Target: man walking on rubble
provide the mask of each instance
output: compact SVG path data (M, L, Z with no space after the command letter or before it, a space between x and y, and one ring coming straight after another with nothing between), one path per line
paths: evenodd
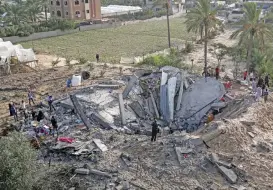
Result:
M28 94L29 104L31 107L31 103L32 101L33 105L35 105L33 93L29 90Z
M51 122L53 129L53 134L52 132L54 138L54 133L57 132L57 138L58 136L58 127L57 122L54 116L52 116L51 121Z
M49 107L50 108L50 112L52 112L52 108L55 110L54 106L52 105L53 101L53 96L49 95L48 96L48 101L47 99Z
M158 130L158 126L155 119L154 122L152 124L152 136L151 141L153 141L151 142L156 141L156 137L159 129Z

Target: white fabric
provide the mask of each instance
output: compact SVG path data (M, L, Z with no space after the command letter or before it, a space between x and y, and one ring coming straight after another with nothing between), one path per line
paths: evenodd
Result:
M11 57L14 56L18 57L18 61L21 62L29 62L37 60L35 54L32 49L24 49L22 45L21 44L15 45L14 45L9 41L5 42L1 42L0 40L0 56L8 58L9 61Z

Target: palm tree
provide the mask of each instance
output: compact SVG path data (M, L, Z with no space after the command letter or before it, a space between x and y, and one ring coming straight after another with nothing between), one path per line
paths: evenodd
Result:
M4 4L3 9L4 7L5 12L7 12L7 15L5 19L8 21L6 22L11 22L12 24L17 25L22 21L24 20L25 16L25 11L22 7L22 5L15 3L13 4Z
M255 40L259 45L262 50L265 44L265 41L273 39L273 29L271 25L265 23L264 19L260 19L261 11L261 9L257 9L257 7L256 3L250 3L250 2L244 4L244 9L245 16L243 20L242 21L242 25L243 26L231 34L230 39L234 39L238 37L239 37L239 45L246 43L247 47L247 63L246 68L249 72L250 68L253 51Z
M188 32L200 33L202 37L203 32L204 30L204 58L205 64L204 69L205 75L207 72L207 51L208 35L210 30L217 29L218 26L222 25L220 21L216 18L216 10L212 10L210 5L210 1L208 0L198 0L196 6L187 13L185 22L187 27Z
M41 19L41 13L43 9L43 5L41 0L37 1L38 0L27 0L25 4L25 8L27 12L28 19L32 22L35 23L39 20Z

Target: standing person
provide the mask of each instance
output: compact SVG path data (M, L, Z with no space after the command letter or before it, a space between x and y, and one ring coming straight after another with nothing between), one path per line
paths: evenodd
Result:
M257 90L256 82L255 78L253 78L252 83L252 92L255 94Z
M154 122L152 124L152 136L151 141L153 141L151 142L156 141L156 137L158 132L158 127L155 119Z
M219 76L220 70L218 66L217 66L215 70L216 80L220 79L219 78Z
M259 77L257 84L257 87L262 87L264 82L262 78L263 77Z
M267 73L264 80L266 86L269 87L269 75Z
M26 107L26 105L23 99L21 103L21 108L25 118L27 118L27 114L26 111L27 113Z
M263 95L264 95L264 101L266 104L268 97L268 93L269 95L268 90L267 88L266 88Z
M14 116L12 114L12 105L13 104L9 103L9 108L10 116Z
M250 81L253 81L254 77L254 75L252 71L250 74Z
M33 93L29 90L28 94L29 104L31 107L31 103L32 101L33 105L35 105Z
M31 110L32 119L35 120L36 118L36 111L34 111L33 107Z
M11 107L11 112L12 116L14 116L15 121L18 121L18 117L16 108L14 104L14 102Z
M245 81L247 78L247 74L248 74L247 70L243 73L243 77Z
M44 115L42 111L40 110L38 113L37 118L38 123L39 122L44 119Z
M57 133L57 138L58 136L58 127L57 122L54 116L52 116L51 121L51 123L53 127L53 138L54 136L55 130Z
M52 104L53 102L53 96L50 96L49 94L48 98L47 102L48 100L48 103L50 110L51 113L53 107L54 111L55 109Z
M99 61L99 57L100 57L98 53L96 55L97 64Z
M258 85L255 97L256 102L257 100L258 102L262 94L262 88L259 86Z
M264 96L264 92L266 88L265 83L263 83L262 86L262 96Z

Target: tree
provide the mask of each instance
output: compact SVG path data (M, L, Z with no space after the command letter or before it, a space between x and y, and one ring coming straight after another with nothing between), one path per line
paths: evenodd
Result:
M34 150L30 147L30 144L21 133L13 132L8 135L8 136L0 138L0 145L1 149L0 158L0 179L1 189L16 190L25 190L32 189L33 184L35 183L35 179L36 167L37 163L35 162L36 158L36 154Z
M273 39L273 29L271 25L264 23L264 19L260 19L261 13L261 9L258 9L256 3L246 3L245 2L243 11L244 9L245 16L243 20L242 21L242 25L243 26L231 34L230 39L234 39L238 37L239 37L239 45L243 44L244 42L247 46L247 60L246 69L250 72L250 68L253 51L255 41L259 43L258 44L262 50L265 44L265 41Z
M7 14L5 18L7 22L11 22L12 24L17 25L22 21L25 19L25 11L21 4L14 3L12 4L4 4L3 9L4 7L5 12L7 12Z
M223 24L216 18L216 10L212 10L210 5L210 1L208 0L198 0L196 5L195 8L191 9L189 13L187 13L185 22L187 27L188 32L190 32L199 33L197 32L203 33L203 29L204 31L204 55L205 63L204 70L206 74L207 72L207 62L208 42L209 30L215 29L213 30L215 30L220 26Z
M198 0L195 8L191 9L189 13L187 13L185 22L187 27L188 32L201 33L204 31L204 58L205 64L204 68L205 74L207 71L207 47L209 30L215 29L213 30L215 30L220 26L222 25L220 21L216 18L216 10L212 10L210 5L210 1L208 0Z

